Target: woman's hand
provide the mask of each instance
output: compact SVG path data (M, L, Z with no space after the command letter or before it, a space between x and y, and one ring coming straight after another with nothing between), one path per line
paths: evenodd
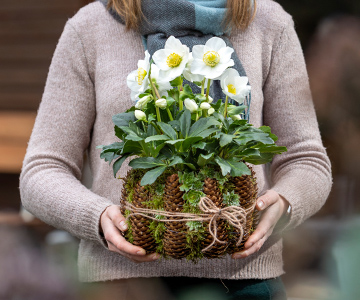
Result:
M118 253L126 257L132 261L137 263L142 262L148 262L156 260L160 257L158 253L154 253L146 255L146 251L142 247L135 246L125 240L121 233L127 230L127 227L124 216L120 213L120 207L116 205L111 205L103 212L100 218L100 229L103 233L109 249L110 251Z
M258 198L257 202L256 207L259 211L263 211L260 221L256 229L246 242L244 246L244 250L240 252L232 254L232 257L236 259L239 258L244 258L258 251L262 246L267 239L272 233L274 228L278 221L283 215L287 209L289 204L285 199L276 192L272 190L268 190L264 195Z

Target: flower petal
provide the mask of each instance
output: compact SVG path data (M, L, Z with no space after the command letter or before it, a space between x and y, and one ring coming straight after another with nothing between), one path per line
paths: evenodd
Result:
M155 52L152 57L157 66L162 70L167 70L171 68L166 64L167 57L174 52L168 49L160 49Z
M218 37L211 37L205 44L205 46L211 48L211 50L219 52L220 49L226 47L226 44L224 40Z
M204 49L204 45L195 45L194 47L193 45L192 51L192 55L193 59L198 59L202 60L203 59Z

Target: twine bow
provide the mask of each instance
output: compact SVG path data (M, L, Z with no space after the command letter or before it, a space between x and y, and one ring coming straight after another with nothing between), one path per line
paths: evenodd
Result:
M205 252L211 249L215 243L225 244L228 242L219 240L217 236L217 221L220 219L224 219L231 225L238 230L240 234L236 246L239 246L243 238L244 232L243 224L246 224L246 215L254 209L255 204L246 209L239 206L230 206L223 208L217 207L211 199L207 197L202 197L199 202L198 207L204 213L200 214L178 212L173 212L161 210L156 210L144 208L139 208L128 202L125 203L125 208L131 212L127 217L127 221L132 216L137 215L161 222L176 222L199 221L209 221L208 230L213 239L211 243L201 251ZM169 218L167 219L158 219L150 215L159 215ZM177 218L175 219L168 219L170 218Z

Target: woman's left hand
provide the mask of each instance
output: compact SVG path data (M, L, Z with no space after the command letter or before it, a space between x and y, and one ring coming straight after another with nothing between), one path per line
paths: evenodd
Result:
M236 259L240 258L244 258L258 251L262 247L264 243L272 233L275 226L279 220L283 215L287 209L289 204L285 199L276 192L272 190L268 190L265 194L258 198L257 202L256 207L259 211L263 211L260 221L256 229L246 242L244 246L244 250L233 254L232 257Z

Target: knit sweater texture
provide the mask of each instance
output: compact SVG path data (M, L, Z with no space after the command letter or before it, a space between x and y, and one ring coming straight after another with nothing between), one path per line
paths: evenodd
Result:
M112 115L123 112L134 104L130 99L130 91L126 85L126 76L137 67L137 61L145 56L140 34L127 30L108 13L101 3L95 2L83 8L67 22L54 54L44 92L26 154L20 179L21 198L24 207L40 219L81 239L78 259L80 280L87 282L136 277L179 276L218 278L226 279L273 278L283 274L281 235L274 233L258 252L244 259L233 260L229 255L222 259L203 259L196 264L186 260L162 259L152 262L137 264L118 254L109 251L99 233L99 222L101 214L108 206L119 203L122 181L113 177L112 168L99 157L99 151L96 146L114 143ZM274 189L292 205L292 213L286 229L295 227L319 210L328 196L331 186L331 172L330 163L322 144L311 96L304 58L292 19L277 3L270 0L258 0L256 17L246 31L233 30L230 39L246 71L252 86L252 100L249 121L256 126L268 125L279 138L277 144L288 147L288 152L276 156L271 164L254 167L256 173L260 195L268 189ZM91 189L86 188L81 182L84 154L87 150L93 181ZM123 177L129 168L125 163L118 174Z

